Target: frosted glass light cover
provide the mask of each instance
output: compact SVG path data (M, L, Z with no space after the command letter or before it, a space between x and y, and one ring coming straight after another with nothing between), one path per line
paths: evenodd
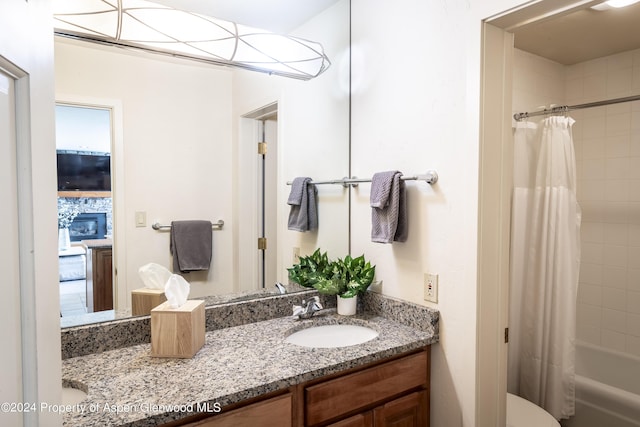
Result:
M223 65L234 66L267 73L306 80L316 77L326 70L331 64L321 44L296 37L278 34L186 11L179 10L143 0L53 0L54 26L57 35L148 50L159 53L182 56Z

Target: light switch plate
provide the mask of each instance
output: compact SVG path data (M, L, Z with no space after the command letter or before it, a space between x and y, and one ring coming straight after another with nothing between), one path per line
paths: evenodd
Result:
M146 227L146 212L142 211L137 211L139 212L135 212L135 226L138 227Z

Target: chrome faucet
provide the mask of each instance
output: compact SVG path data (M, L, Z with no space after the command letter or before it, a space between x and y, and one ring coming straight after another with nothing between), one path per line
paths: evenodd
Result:
M303 300L301 306L293 305L293 317L299 319L308 319L312 317L315 313L323 309L323 307L320 303L318 296L315 296L307 301Z
M275 286L280 294L284 294L287 292L286 289L282 283L276 281Z

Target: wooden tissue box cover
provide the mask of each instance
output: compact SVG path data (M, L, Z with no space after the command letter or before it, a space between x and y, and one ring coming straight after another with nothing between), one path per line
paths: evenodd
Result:
M132 316L149 315L152 309L166 301L166 297L163 289L155 289L142 288L131 291L132 307Z
M158 357L192 358L204 344L205 338L205 319L204 300L187 300L186 304L174 310L165 302L151 310L151 356Z

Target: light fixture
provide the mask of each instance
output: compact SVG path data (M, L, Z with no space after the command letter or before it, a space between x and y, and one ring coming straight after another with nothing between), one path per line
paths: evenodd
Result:
M173 8L142 0L53 0L54 30L56 35L106 44L140 49L173 56L189 58L221 65L232 66L282 76L305 80L317 77L331 65L320 43L286 35L281 35L223 20Z
M601 11L608 10L615 8L621 8L629 6L636 3L640 0L610 0L591 7L592 9Z

